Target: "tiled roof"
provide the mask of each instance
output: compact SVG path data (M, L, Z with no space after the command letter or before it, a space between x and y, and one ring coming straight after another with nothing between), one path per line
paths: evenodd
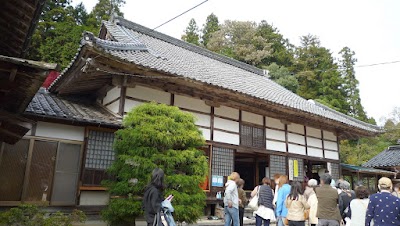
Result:
M106 46L103 40L94 37L86 38L85 36L86 43L92 45L102 51L118 59L150 69L184 77L228 90L236 92L296 111L300 111L308 114L337 122L342 124L373 133L378 133L382 131L380 127L363 122L324 106L305 99L279 85L265 76L263 76L263 70L236 60L217 54L208 50L185 42L150 29L122 18L117 17L114 22L103 21L103 26L112 37L112 41L108 41ZM121 46L121 43L133 43L131 42L140 43L146 46L147 50L133 50L128 48L116 50L109 45ZM53 87L59 80L63 80L62 75L68 72L68 68L52 85Z
M391 146L374 157L367 162L362 165L365 167L374 167L378 168L383 167L387 167L400 166L400 146Z
M364 167L353 165L341 163L342 170L347 170L351 172L371 173L382 174L394 174L394 172L385 170L377 169L368 167Z
M109 112L101 106L94 103L95 102L81 97L77 98L71 97L60 97L50 93L41 88L28 106L25 112L26 115L42 116L45 118L50 118L64 120L99 126L99 125L106 126L117 127L121 125L121 119Z

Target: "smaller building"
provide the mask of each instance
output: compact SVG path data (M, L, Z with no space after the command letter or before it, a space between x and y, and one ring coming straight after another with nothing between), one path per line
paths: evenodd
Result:
M374 157L367 162L363 164L364 167L368 167L380 169L389 170L395 173L394 179L397 179L397 174L399 173L400 169L400 145L395 145L397 146L391 146Z

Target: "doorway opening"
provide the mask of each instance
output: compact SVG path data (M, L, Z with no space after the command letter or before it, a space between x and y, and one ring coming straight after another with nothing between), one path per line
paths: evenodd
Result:
M265 177L270 177L268 155L253 155L249 154L235 153L235 171L239 173L242 179L245 181L244 190L250 191L254 189L255 186L259 185L261 180Z
M320 184L320 175L324 174L327 170L327 163L322 161L320 161L306 160L306 175L308 179L316 179Z

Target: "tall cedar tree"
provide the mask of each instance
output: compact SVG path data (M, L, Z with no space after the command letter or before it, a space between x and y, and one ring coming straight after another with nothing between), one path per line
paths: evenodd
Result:
M199 29L195 20L192 18L189 22L188 26L187 27L184 32L185 32L181 39L189 43L191 43L195 45L200 45L200 40Z
M173 204L175 209L174 218L180 222L193 223L202 216L205 203L205 194L199 185L205 181L208 169L207 157L197 148L205 144L202 134L195 124L195 119L192 114L181 111L176 107L153 103L147 103L134 108L123 120L123 129L117 130L115 145L116 159L108 171L116 179L105 183L112 195L120 196L125 198L111 199L107 208L102 213L103 218L114 225L129 225L129 222L134 222L135 218L142 215L142 204L140 198L144 194L144 189L149 181L152 170L157 167L163 169L166 175L167 188L164 193L165 196L172 194L174 198Z
M101 0L97 3L92 12L88 14L83 4L81 3L74 8L71 4L71 0L47 0L46 4L42 12L37 28L34 33L28 55L27 57L31 59L55 63L60 64L63 68L68 65L75 55L84 31L97 32L101 21L96 18L108 19L109 14L114 8L114 12L120 12L119 8L124 1L110 0Z
M298 86L299 85L296 77L287 68L283 66L281 66L277 65L279 64L273 63L269 66L265 68L270 72L268 74L269 78L273 80L280 85L293 92L296 93Z
M348 105L347 114L351 116L359 119L363 121L368 121L368 118L361 103L360 92L358 86L359 83L355 75L354 65L358 60L354 57L356 53L348 47L344 47L339 53L341 55L340 64L340 71L344 80L343 88L345 93Z
M213 13L206 17L206 22L203 26L202 33L202 42L201 40L202 45L206 47L210 38L211 38L212 33L213 33L219 30L220 28L218 17L214 14Z

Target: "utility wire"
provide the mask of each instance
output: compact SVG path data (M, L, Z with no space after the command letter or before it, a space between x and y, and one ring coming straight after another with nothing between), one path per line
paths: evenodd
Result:
M183 15L192 10L207 2L209 0L206 0L202 2L189 9L178 15L163 23L152 29L155 30L168 23Z
M362 65L358 65L358 66L356 65L355 67L368 67L381 65L390 64L400 63L400 60L395 61L385 62L377 63Z

